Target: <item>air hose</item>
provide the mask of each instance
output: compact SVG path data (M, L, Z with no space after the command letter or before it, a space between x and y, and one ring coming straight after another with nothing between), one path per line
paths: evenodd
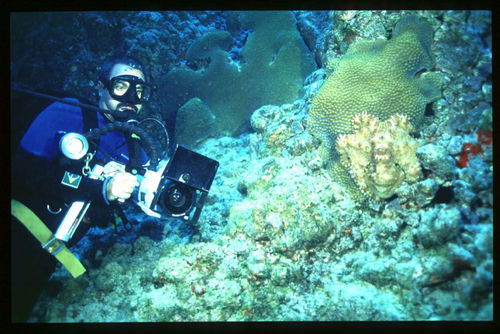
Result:
M108 110L102 109L90 104L73 101L64 98L60 98L55 96L32 90L31 89L23 88L18 85L11 83L11 88L12 90L31 95L51 100L88 109L98 111L101 115L108 114L116 118L141 118L141 116L137 114L127 110L118 112L114 110Z
M155 170L160 160L157 148L151 136L144 130L139 127L134 125L127 122L113 122L99 128L90 129L84 136L89 140L95 140L99 137L108 133L116 130L128 133L128 134L132 135L134 134L139 137L141 145L147 155L150 159L150 164L148 169Z

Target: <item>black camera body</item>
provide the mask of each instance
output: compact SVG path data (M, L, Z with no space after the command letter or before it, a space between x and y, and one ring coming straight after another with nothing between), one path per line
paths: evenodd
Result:
M210 188L213 181L219 165L217 161L190 150L178 144L170 160L166 161L161 164L156 172L151 171L147 171L140 182L137 197L133 195L141 209L149 215L159 217L163 216L168 217L178 217L187 221L196 222L199 217Z

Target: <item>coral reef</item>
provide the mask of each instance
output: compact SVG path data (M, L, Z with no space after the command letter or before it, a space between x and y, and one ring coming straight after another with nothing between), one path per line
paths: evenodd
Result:
M228 31L212 31L196 40L186 54L188 63L193 69L187 67L174 69L161 78L161 98L169 102L165 107L164 113L174 112L189 99L196 96L203 100L210 108L216 117L216 128L214 134L235 135L247 130L250 116L255 109L266 104L279 104L293 102L301 91L304 78L314 70L316 66L297 30L294 16L287 11L277 12L260 11L256 12L241 12L239 21L242 29L251 30L244 45L239 51L239 60L232 60L230 53L231 39Z
M417 181L421 173L420 165L415 153L419 143L408 134L414 130L405 115L393 114L388 120L381 122L374 116L363 113L353 115L352 124L353 134L338 136L336 149L339 153L341 162L358 184L362 192L376 200L386 199L392 196L404 180L412 184Z
M332 169L337 178L343 181L347 188L356 196L357 186L349 180L347 172L339 164L335 153L335 142L339 134L352 133L351 121L354 115L360 113L372 114L382 121L397 113L406 115L413 126L417 127L421 124L426 105L440 97L439 75L433 72L415 77L415 73L433 68L433 58L430 52L432 40L432 29L428 24L410 16L399 21L390 40L379 39L374 41L359 41L353 44L335 67L335 71L325 82L316 96L311 106L308 124L310 131L321 139L322 145L319 153L327 159L332 159Z
M318 93L311 106L308 124L312 132L317 134L325 141L324 145L329 148L333 147L337 135L352 132L351 121L354 114L363 112L372 113L383 121L393 114L400 113L408 116L411 123L415 126L419 125L423 116L426 104L435 100L441 95L436 82L440 80L435 76L414 78L414 74L424 69L430 70L433 66L433 59L430 53L430 45L432 41L432 32L426 23L416 23L411 17L400 21L396 27L391 40L363 41L353 44L337 66L336 70L325 82Z
M236 137L212 136L198 143L195 150L221 162L200 219L195 227L175 219L154 219L132 206L125 211L132 225L129 230L94 227L72 250L88 269L86 274L74 281L63 267L58 267L40 298L30 320L34 322L229 321L470 320L493 320L493 158L491 92L491 13L486 11L419 11L411 13L427 20L435 33L436 71L444 77L444 96L425 112L420 126L412 123L420 147L415 152L420 161L421 177L415 183L402 182L391 198L364 208L347 193L344 183L337 182L325 167L332 161L319 154L320 141L307 125L311 104L331 68L338 73L343 65L337 61L353 42L384 37L406 11L334 11L322 13L295 12L300 29L325 69L316 70L304 80L303 96L284 105L257 105L250 113L250 131ZM163 26L173 25L187 39L179 38L179 52L184 53L198 36L205 36L210 26L228 30L242 44L251 31L242 31L238 16L203 12L187 14L160 12L164 19L156 15L129 13L138 20L153 20ZM364 110L382 124L394 114L401 113L411 121L409 113L385 109L386 117ZM342 165L338 156L338 164L354 188L360 188ZM339 134L352 135L352 117L360 111L347 116L349 131ZM233 48L228 54L234 62L239 51ZM155 51L145 46L144 53Z

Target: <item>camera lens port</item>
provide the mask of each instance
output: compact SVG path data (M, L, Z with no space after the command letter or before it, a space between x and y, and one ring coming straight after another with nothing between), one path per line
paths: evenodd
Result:
M183 215L191 210L192 206L193 206L195 193L192 189L180 183L175 183L171 182L165 187L163 192L160 198L159 202L162 207L173 215Z

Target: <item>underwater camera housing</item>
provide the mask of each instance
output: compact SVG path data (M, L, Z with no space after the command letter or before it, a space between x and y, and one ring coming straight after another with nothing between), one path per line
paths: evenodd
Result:
M177 217L187 221L196 222L199 217L210 188L213 181L219 165L217 161L190 150L178 144L172 156L168 161L161 161L156 171L147 170L141 180L139 175L139 180L140 185L137 190L137 194L133 194L133 198L136 199L136 204L147 214L158 218L163 216L170 217Z
M178 145L170 158L161 160L154 164L150 163L148 169L140 168L141 173L133 167L114 161L109 161L104 167L96 163L91 171L88 163L94 156L88 152L89 148L87 136L76 133L60 133L59 147L62 154L68 159L80 162L86 156L85 161L86 165L82 168L82 174L90 178L103 181L119 172L129 171L136 175L139 186L134 189L131 198L146 214L156 218L167 217L176 217L193 223L197 222L219 165L217 161ZM67 211L56 233L56 238L65 241L70 239L80 224L91 202L91 200L73 202ZM81 176L66 172L61 183L77 189ZM68 180L78 180L78 185L72 185L70 181L66 181L66 175ZM107 130L114 130L110 126ZM149 161L157 161L155 158ZM134 132L139 130L134 128Z

